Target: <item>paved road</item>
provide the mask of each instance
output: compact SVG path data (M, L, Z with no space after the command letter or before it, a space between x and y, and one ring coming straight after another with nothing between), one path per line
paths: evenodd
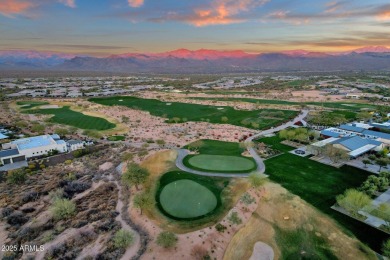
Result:
M258 133L247 139L246 142L251 142L259 137L274 133L287 128L290 127L294 126L295 123L299 121L303 121L303 120L307 115L309 111L307 110L302 110L300 114L297 117L290 121L286 123L275 128L271 128ZM248 147L248 151L256 162L258 166L257 171L263 173L265 173L265 165L262 159L257 153L253 147Z
M219 177L248 177L251 172L238 174L226 173L218 173L198 171L193 169L189 168L183 164L183 159L189 154L188 150L182 149L177 149L178 155L176 159L176 166L181 170L191 173L204 176ZM250 137L245 141L249 143L262 136L270 134L284 129L293 126L296 122L301 121L306 117L309 111L307 110L302 110L298 116L292 120L280 126L263 131ZM265 165L261 157L257 153L253 147L248 147L248 151L251 155L257 164L257 171L264 174L265 170Z

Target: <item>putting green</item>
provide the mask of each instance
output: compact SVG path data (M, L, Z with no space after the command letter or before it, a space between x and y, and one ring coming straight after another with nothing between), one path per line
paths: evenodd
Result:
M213 155L202 154L191 157L187 162L192 166L199 169L214 171L224 171L228 172L249 171L254 169L255 163L249 159L242 157L235 156L217 155Z
M209 189L194 181L185 179L175 181L168 184L164 187L160 194L160 202L163 209L169 214L174 217L183 219L200 217L209 213L215 209L217 205L217 199L215 195Z

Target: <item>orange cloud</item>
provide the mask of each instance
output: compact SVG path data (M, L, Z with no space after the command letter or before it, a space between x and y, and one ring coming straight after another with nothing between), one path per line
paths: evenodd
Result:
M144 0L128 0L128 2L129 6L134 7L139 7L143 5L144 4Z
M12 17L13 15L23 13L29 9L35 6L36 5L32 3L27 1L15 0L0 0L0 13L6 16L8 16Z
M242 12L248 11L249 9L257 6L262 5L270 0L263 0L259 1L253 0L214 0L209 7L195 9L193 14L188 16L184 19L189 23L198 27L206 26L211 25L219 25L226 24L237 23L245 21L245 19L234 17Z
M390 20L390 10L383 10L385 11L381 11L377 16L378 19L382 21L386 21Z

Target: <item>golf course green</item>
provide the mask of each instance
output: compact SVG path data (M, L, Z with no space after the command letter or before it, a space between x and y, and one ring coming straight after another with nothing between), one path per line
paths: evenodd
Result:
M215 195L209 189L194 181L185 179L172 182L166 185L162 190L160 194L160 202L163 209L170 215L174 217L182 219L195 218L206 215L211 212L216 208L217 204L217 199Z
M248 171L253 170L256 165L253 161L243 157L233 156L219 155L199 154L201 155L196 155L189 158L188 162L192 167L197 169L201 169L205 171L211 171L232 172L237 172Z

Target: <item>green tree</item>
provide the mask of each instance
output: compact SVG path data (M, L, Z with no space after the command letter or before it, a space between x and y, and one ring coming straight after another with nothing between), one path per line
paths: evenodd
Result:
M372 118L372 116L369 112L363 111L361 112L360 112L356 114L356 118L360 120L366 121Z
M145 183L145 182L149 176L149 171L146 169L141 167L137 164L133 163L129 163L127 167L128 168L126 172L122 175L122 183L130 187L130 186L135 185L136 189L139 190L138 185Z
M363 159L362 162L365 166L366 169L367 167L367 165L371 164L371 161L367 159Z
M376 216L381 219L385 221L387 229L388 228L390 228L390 207L387 203L383 203L379 205L379 207L375 210L374 211Z
M22 169L18 169L14 170L8 171L7 176L7 182L13 184L20 184L24 183L27 179L27 175L26 172Z
M383 243L382 247L383 255L387 257L390 257L390 239L389 239Z
M117 231L114 236L113 239L114 245L116 248L120 248L124 249L133 244L134 240L134 234L131 232L126 230L120 229L122 230Z
M366 194L362 192L358 191L354 189L347 189L344 194L337 196L336 200L339 205L348 211L355 214L357 213L357 211L363 208L371 203L371 198Z
M382 168L387 166L388 163L389 165L389 160L386 158L380 158L376 160L375 163L380 167L379 169L379 173L382 169Z
M134 207L138 208L140 209L140 213L142 216L144 210L150 209L154 204L154 200L150 192L144 191L146 192L139 193L135 195L133 199Z
M159 246L166 248L170 248L174 247L177 243L178 239L176 235L174 233L166 231L162 231L157 237L156 242Z
M281 130L279 133L279 138L282 139L287 139L288 135L287 136L288 130L284 129L285 130Z

